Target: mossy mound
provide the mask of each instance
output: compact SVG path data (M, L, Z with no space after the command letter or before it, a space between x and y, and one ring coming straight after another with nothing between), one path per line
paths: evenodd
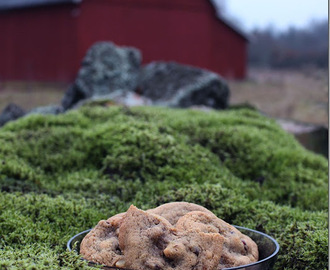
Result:
M280 241L281 249L276 269L326 269L328 264L328 221L327 217L328 203L328 164L326 159L306 150L298 144L292 136L282 131L274 121L248 109L236 109L214 112L146 107L138 108L88 106L57 116L33 115L5 125L0 131L0 233L0 269L90 269L77 255L66 251L66 243L71 236L93 226L100 220L127 209L132 203L144 210L169 201L189 201L203 205L228 222L266 232Z

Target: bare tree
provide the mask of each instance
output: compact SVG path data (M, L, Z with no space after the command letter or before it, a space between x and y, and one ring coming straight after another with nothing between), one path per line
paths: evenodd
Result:
M250 32L249 57L249 65L254 66L280 68L300 68L307 65L311 65L323 68L328 68L328 20L326 20L312 21L304 28L291 27L285 31L277 32L270 28L260 29L255 29Z

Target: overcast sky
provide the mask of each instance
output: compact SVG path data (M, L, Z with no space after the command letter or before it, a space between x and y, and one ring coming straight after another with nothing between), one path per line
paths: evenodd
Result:
M224 2L225 8L225 13L230 17L236 19L244 30L248 31L256 27L264 28L271 24L278 30L285 30L290 26L303 27L313 19L319 19L328 18L328 0L216 0L214 1Z

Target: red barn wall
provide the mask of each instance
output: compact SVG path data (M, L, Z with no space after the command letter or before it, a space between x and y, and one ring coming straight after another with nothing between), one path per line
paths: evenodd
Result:
M91 45L98 41L112 41L118 45L123 45L136 47L141 50L144 64L153 61L175 61L212 70L226 77L245 78L246 50L246 40L216 17L214 8L208 0L85 0L79 5L70 4L15 10L0 13L0 31L3 37L0 43L0 56L2 64L0 66L0 80L35 80L69 82L73 81L77 73L82 59Z
M79 66L76 62L77 56L77 42L75 17L72 14L73 8L67 5L60 6L44 7L15 10L0 13L0 33L2 33L2 39L0 43L1 64L0 67L0 80L31 80L54 81L71 81Z
M210 51L212 46L210 39L212 32L209 17L211 15L206 12L202 12L197 8L191 5L177 5L178 1L169 0L165 1L145 1L137 0L133 1L125 0L95 0L97 1L84 2L81 7L81 14L79 25L80 47L81 45L80 56L84 55L87 49L97 40L111 40L120 45L127 45L139 48L142 52L143 58L143 62L147 63L154 60L163 60L167 61L172 60L199 66L206 67L210 65ZM208 1L197 1L197 3L206 3L208 8ZM88 32L88 35L83 35L83 32Z
M246 40L216 17L214 8L209 1L175 0L95 0L82 2L79 22L79 54L81 58L89 47L97 40L110 40L119 45L125 45L137 47L142 51L143 63L148 63L155 60L175 61L212 70L226 77L245 78L246 48Z
M247 40L243 37L234 32L235 31L224 23L213 23L213 42L211 42L213 46L212 55L212 63L210 67L211 69L216 71L225 77L228 78L244 79L246 75L247 53Z

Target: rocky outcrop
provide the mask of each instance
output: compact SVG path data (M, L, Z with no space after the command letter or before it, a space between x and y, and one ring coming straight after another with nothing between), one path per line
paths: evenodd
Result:
M217 109L223 109L227 108L229 101L229 89L227 84L218 74L202 69L184 65L173 62L154 62L143 67L141 74L139 88L140 94L152 100L154 104L175 107L188 107L198 105L202 105Z
M290 133L294 135L295 137L305 148L317 153L324 155L326 157L328 157L328 128L324 126L301 122L293 120L285 119L277 119L277 121L283 129Z
M64 110L62 106L56 105L51 105L47 106L43 106L35 108L28 112L27 115L32 114L51 114L56 115L63 112Z
M128 105L133 100L141 100L141 103L133 102L134 105L157 105L173 107L186 107L202 105L217 109L225 109L228 105L229 93L229 89L225 81L217 74L200 68L188 66L172 62L153 62L140 69L141 61L141 54L137 49L126 47L119 47L110 42L99 42L92 46L88 51L83 61L75 81L68 89L62 101L62 105L65 110L76 107L91 100L106 98L113 99L117 99L120 104Z
M138 49L127 47L119 47L110 42L99 42L92 46L88 51L82 62L82 64L75 81L67 91L62 101L62 105L65 110L70 108L81 100L94 97L107 95L117 90L126 91L134 91L138 85L138 81L141 61L141 55Z
M82 106L90 104L120 104L131 107L136 106L145 106L152 105L152 101L151 100L140 95L132 91L126 91L124 92L119 90L110 94L101 96L97 96L82 100L75 104L75 105L71 108L76 109Z
M130 47L121 47L109 42L98 42L91 47L88 51L82 62L81 67L74 82L67 90L62 100L61 105L53 105L40 107L33 109L26 114L18 106L11 104L4 111L0 118L0 125L4 125L8 121L14 120L24 115L35 114L58 114L70 109L74 109L88 103L93 102L97 103L103 100L109 100L115 103L130 106L155 105L173 107L185 107L201 106L216 109L223 109L227 108L229 101L229 89L227 84L221 76L215 73L199 68L185 65L173 62L153 62L141 68L141 54L138 49Z
M4 125L6 123L10 121L15 120L25 115L25 111L22 108L15 104L11 103L7 105L0 115L0 127Z

